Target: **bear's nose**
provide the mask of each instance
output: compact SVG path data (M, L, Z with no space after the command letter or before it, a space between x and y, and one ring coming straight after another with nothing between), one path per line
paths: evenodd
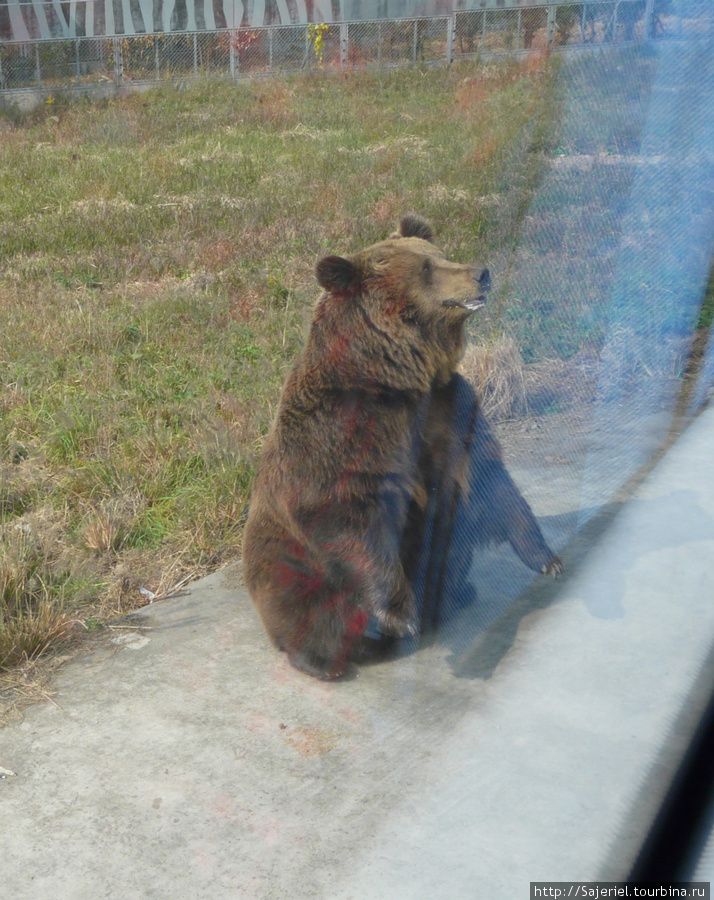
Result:
M491 277L488 268L483 268L481 271L477 270L474 276L474 280L478 283L481 292L485 293L491 290Z

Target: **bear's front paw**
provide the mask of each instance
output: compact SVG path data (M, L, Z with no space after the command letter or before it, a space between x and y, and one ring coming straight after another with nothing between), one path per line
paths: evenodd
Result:
M415 637L419 632L419 623L416 615L413 610L406 613L402 610L396 610L388 607L387 609L374 611L374 616L378 623L381 631L384 636L388 636L401 638L406 637Z
M552 558L550 562L544 565L541 570L542 574L547 576L551 576L555 579L563 573L564 567L562 562L558 556Z
M371 611L378 624L383 635L395 637L415 637L419 632L419 622L414 595L411 587L404 583L386 606L377 606Z

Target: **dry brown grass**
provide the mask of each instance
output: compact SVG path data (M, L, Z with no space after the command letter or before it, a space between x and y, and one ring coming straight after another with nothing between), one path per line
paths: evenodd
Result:
M512 338L502 336L485 343L469 346L460 365L461 371L477 392L486 415L495 421L562 411L573 406L588 404L595 398L598 385L599 360L585 351L570 360L554 358L525 365L519 346Z
M100 555L120 550L124 539L128 531L128 522L119 509L98 509L83 530L82 536L85 547L96 554Z
M477 74L470 75L462 79L454 91L454 110L460 114L471 115L476 111L489 114L485 107L495 91L516 83L526 74L532 79L547 74L550 54L545 51L530 54L520 61L512 61L505 65L484 66Z
M487 102L491 92L488 86L485 78L470 77L463 80L457 87L455 93L455 106L458 111L467 114L472 114L475 108Z
M468 348L461 363L460 369L478 393L484 411L487 416L494 419L508 418L527 413L527 399L525 366L519 349L515 342L509 338L502 337L483 344L473 345Z
M287 371L299 350L315 297L314 262L326 252L345 252L385 236L406 211L431 219L444 249L469 260L489 256L510 226L515 200L497 207L471 199L503 195L498 160L503 153L517 169L530 151L521 134L534 130L533 99L542 100L542 116L549 117L546 85L519 66L459 66L448 69L368 72L233 84L205 81L177 90L173 87L98 103L62 101L0 131L0 167L15 174L0 185L0 311L0 551L5 567L4 622L19 621L16 639L6 627L0 658L34 666L37 653L80 623L92 631L147 601L140 588L157 595L239 556L241 533L254 467ZM489 167L462 165L472 148L485 148ZM21 532L29 541L20 554L14 542Z
M63 528L62 517L51 508L43 508L0 528L0 670L33 660L39 656L51 645L56 644L73 630L77 621L75 616L64 609L53 589L53 584L64 579L71 566L62 537Z
M488 139L480 142L469 151L466 156L465 161L468 166L478 169L483 167L491 162L499 151L499 142L494 139Z
M240 121L256 125L267 125L284 129L294 128L301 122L295 92L295 87L280 79L271 79L261 80L256 81L254 89L255 103L243 108L240 113Z
M33 704L45 701L54 702L53 678L58 668L73 657L76 651L67 649L66 641L61 651L26 661L24 665L0 673L0 728L23 721L23 709Z

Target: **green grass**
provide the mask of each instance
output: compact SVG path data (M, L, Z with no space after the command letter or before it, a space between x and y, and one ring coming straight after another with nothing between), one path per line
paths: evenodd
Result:
M316 293L313 270L319 255L353 249L385 237L405 212L417 212L435 224L442 246L457 259L480 261L505 240L515 241L526 196L543 165L545 122L554 119L551 67L537 64L312 76L250 83L200 82L179 90L171 86L110 101L56 99L31 116L0 119L0 479L0 572L5 581L0 599L0 668L31 658L78 621L88 629L143 602L140 585L159 593L189 574L199 574L237 556L253 470L288 368L300 348ZM481 199L500 195L498 208Z
M714 320L714 267L709 277L697 327L701 329L710 329Z
M54 99L31 116L0 119L0 668L37 654L79 621L89 629L144 602L139 586L160 593L188 575L200 574L238 556L253 471L288 368L301 346L317 292L313 271L321 254L347 252L385 237L404 213L417 213L432 222L441 247L455 260L489 264L497 277L493 300L475 328L489 342L504 332L514 339L527 363L601 347L609 310L602 280L611 278L617 264L618 224L636 170L626 157L637 152L645 124L654 61L626 53L610 78L592 80L596 59L569 66L567 79L557 79L558 62L532 58L519 64L309 75L251 82L202 81L107 101ZM583 179L575 168L548 164L551 157L601 157L621 154L618 165L598 165ZM712 321L711 284L701 325Z

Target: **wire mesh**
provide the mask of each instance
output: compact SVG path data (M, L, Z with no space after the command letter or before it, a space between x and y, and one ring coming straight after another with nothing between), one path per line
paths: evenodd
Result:
M388 26L381 22L366 22L349 26L349 53L348 58L350 66L369 65L375 65L380 66L387 62L385 52L394 51L395 47L388 30ZM403 48L399 49L403 52Z
M347 58L350 66L370 65L383 66L404 63L424 63L446 59L448 52L448 19L444 18L395 21L380 21L353 23L349 25Z
M527 50L668 39L711 38L714 34L714 4L706 0L597 0L593 2L565 3L505 9L461 10L449 16L377 20L339 23L138 34L113 37L76 37L47 41L0 42L0 90L45 89L60 90L109 83L150 82L207 75L238 77L323 68L383 67L404 64L427 64L483 54L508 54ZM67 34L67 21L57 21L55 31ZM73 27L82 28L81 16Z
M447 55L448 24L446 19L427 19L422 21L417 20L415 27L416 61L427 62L445 59Z
M661 0L656 4L657 14L655 25L663 37L681 38L688 37L704 37L714 35L714 6L706 0Z
M268 70L293 71L304 69L311 63L314 49L309 40L309 34L305 28L299 27L282 27L273 29L268 33L268 47L267 60L262 61L267 64Z
M548 42L548 7L532 7L521 9L470 11L456 15L454 29L454 57L472 57L478 54L491 53L510 53L547 46Z
M229 70L230 56L230 36L226 33L199 33L188 34L157 35L155 39L154 54L154 63L161 77L175 78L225 73Z
M520 49L519 34L519 28L520 10L489 10L486 14L486 31L484 48L486 52L506 52Z
M258 29L241 29L231 34L230 43L232 64L231 74L235 76L261 74L270 70L271 66L271 32Z
M62 41L36 45L43 88L65 88L70 86L72 80L76 80L76 71L77 63L75 42L70 41Z
M84 38L76 40L76 45L78 72L77 82L81 85L100 84L112 81L114 77L114 60L113 45L111 39L105 38L88 39Z
M197 57L196 61L198 72L206 75L226 73L230 67L230 39L226 33L198 33L196 49Z
M121 73L122 79L129 82L138 81L159 80L161 76L159 48L159 38L155 35L147 35L142 37L125 38L117 42L121 53ZM166 40L166 36L161 36L162 40Z
M4 90L16 90L40 86L39 77L39 70L37 62L37 44L16 44L4 45L0 44L0 88Z

